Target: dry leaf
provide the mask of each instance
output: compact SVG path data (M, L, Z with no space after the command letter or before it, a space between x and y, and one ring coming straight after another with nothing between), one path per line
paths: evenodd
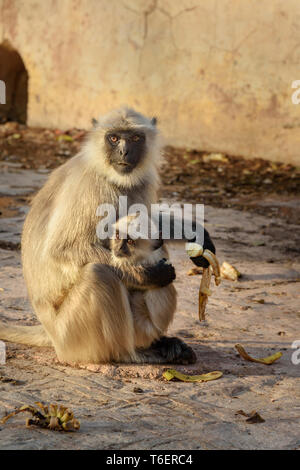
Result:
M242 410L238 410L235 414L236 415L241 415L247 417L249 416L247 413Z
M256 423L262 423L266 421L261 417L259 413L255 411L252 411L249 416L246 420L246 422L253 424Z
M69 136L71 135L64 134L60 134L62 135L59 135L57 139L60 141L67 141L72 142L74 140L73 137Z
M208 163L212 161L218 161L226 163L228 163L229 160L228 159L226 156L220 153L211 153L213 154L203 155L203 161L206 163Z
M249 413L247 413L242 410L238 410L235 414L236 415L241 415L247 417L246 422L251 423L249 424L261 423L265 422L265 421L258 412L254 410Z
M261 246L265 246L265 242L263 241L255 241L251 244L254 246L258 246L257 247Z
M0 382L7 383L9 383L13 385L20 385L24 384L24 382L10 378L11 377L1 376L0 374Z

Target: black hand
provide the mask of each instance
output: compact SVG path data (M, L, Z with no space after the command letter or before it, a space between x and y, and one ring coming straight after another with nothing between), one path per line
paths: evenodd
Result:
M203 252L206 248L215 254L216 250L214 245L207 230L204 229L204 235ZM208 268L209 264L207 260L202 256L201 256L190 258L193 263L197 266L205 268Z
M146 268L148 276L149 283L157 286L162 287L166 286L175 280L176 276L174 267L170 264L165 262L165 260L161 260L156 265Z

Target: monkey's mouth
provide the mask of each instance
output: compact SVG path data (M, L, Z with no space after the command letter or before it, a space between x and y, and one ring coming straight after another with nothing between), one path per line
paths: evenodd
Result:
M117 171L119 171L121 173L129 173L134 169L134 165L130 164L132 163L122 162L117 162L116 167Z
M122 252L124 251L118 251L116 254L117 257L120 258L128 258L129 256L129 254L127 253Z

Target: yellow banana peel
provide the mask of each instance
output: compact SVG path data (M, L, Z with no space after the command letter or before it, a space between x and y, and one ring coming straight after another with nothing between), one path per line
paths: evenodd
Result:
M215 371L200 375L196 375L192 376L190 375L186 375L174 369L169 369L163 373L163 377L167 380L171 380L175 378L181 381L188 382L205 382L218 379L219 378L223 375L221 371Z
M245 351L244 347L240 344L236 344L235 347L240 355L242 357L246 360L251 362L262 363L260 364L270 365L274 363L276 361L282 356L282 352L277 352L270 356L268 356L264 358L259 358L257 359L252 357Z

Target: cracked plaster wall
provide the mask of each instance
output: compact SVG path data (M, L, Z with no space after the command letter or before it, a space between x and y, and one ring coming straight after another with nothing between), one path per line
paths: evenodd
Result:
M300 2L296 0L45 0L0 0L0 43L6 39L21 54L29 74L29 94L28 121L30 125L52 126L65 128L73 126L88 128L91 117L125 103L133 106L145 113L158 116L162 130L168 142L177 145L252 157L256 156L300 164L300 105L292 105L292 81L300 79Z

